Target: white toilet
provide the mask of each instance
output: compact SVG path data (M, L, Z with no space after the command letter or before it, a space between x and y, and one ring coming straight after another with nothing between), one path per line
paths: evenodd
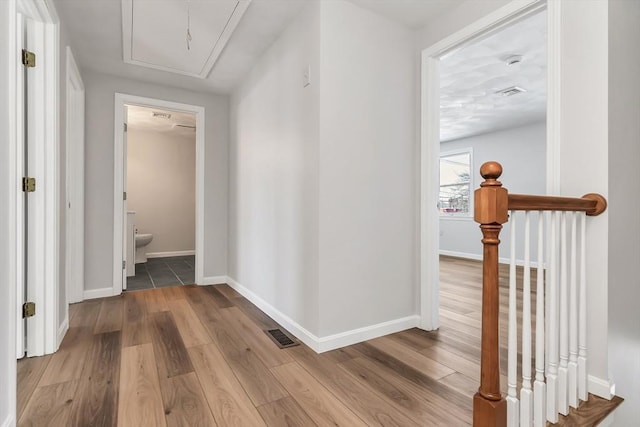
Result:
M135 264L147 262L147 250L146 248L153 239L153 234L135 234Z

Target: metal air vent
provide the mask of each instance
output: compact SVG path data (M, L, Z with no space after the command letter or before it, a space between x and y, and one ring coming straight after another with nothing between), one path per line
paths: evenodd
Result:
M523 88L517 86L514 86L498 91L495 93L504 96L511 96L527 92L527 90Z

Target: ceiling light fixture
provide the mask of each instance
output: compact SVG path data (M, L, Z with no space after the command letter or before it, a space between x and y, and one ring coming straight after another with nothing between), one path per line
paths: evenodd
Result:
M192 37L190 31L190 2L191 1L187 0L187 22L186 37L187 49L190 50L190 44L192 40Z

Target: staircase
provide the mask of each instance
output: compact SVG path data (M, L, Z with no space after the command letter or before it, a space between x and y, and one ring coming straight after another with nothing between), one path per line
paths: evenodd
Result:
M509 194L498 179L502 173L502 166L496 162L483 163L480 171L484 181L475 193L475 221L481 224L483 249L482 343L480 387L473 400L473 426L531 426L542 427L548 425L596 425L623 400L619 398L607 400L588 394L587 385L588 360L587 329L586 225L590 216L597 216L606 210L606 200L600 194L588 194L580 198L556 197ZM507 386L506 397L500 389L499 344L499 301L498 252L503 224L508 222L511 226L509 292ZM524 273L520 285L516 278L516 253L518 246L524 250ZM516 241L518 233L514 232L523 223L523 242ZM516 296L518 288L523 289L520 307ZM534 269L535 283L531 277Z

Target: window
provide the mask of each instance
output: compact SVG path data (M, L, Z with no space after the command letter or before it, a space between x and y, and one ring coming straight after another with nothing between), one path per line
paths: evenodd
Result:
M471 176L472 154L472 148L441 153L440 158L439 210L441 216L460 217L470 217L472 210L472 181Z

